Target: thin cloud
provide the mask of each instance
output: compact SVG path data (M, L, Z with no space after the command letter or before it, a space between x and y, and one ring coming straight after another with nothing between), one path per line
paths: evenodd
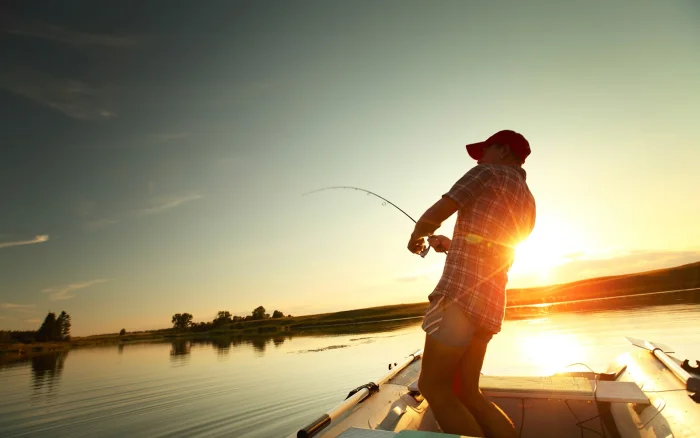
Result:
M86 229L89 231L99 230L131 218L156 215L178 207L186 203L200 199L204 197L201 193L194 191L190 192L154 197L149 198L149 206L142 208L133 210L117 217L107 218L101 218L90 221L85 224ZM153 192L154 186L152 182L149 182L149 194Z
M149 207L136 210L132 213L137 216L141 216L154 215L179 206L185 203L197 200L203 197L199 192L190 192L182 194L156 197L151 198Z
M102 48L124 48L135 47L139 45L139 40L132 36L108 34L101 34L82 32L46 22L10 15L4 28L5 33L18 36L29 37L57 43L78 46L92 46Z
M16 314L17 313L21 314L30 315L34 314L36 305L34 304L26 304L4 303L0 303L0 310L9 311Z
M106 91L76 79L55 77L32 69L14 66L0 71L0 89L4 89L15 94L31 100L38 104L60 112L69 117L82 120L106 120L116 116L115 110L109 105Z
M49 235L37 235L34 239L18 241L4 242L0 242L0 248L4 248L16 246L36 244L45 242L49 240Z
M31 319L27 319L26 322L32 324L38 324L42 323L42 320L37 318L33 318Z
M41 292L49 294L49 299L53 301L70 299L76 296L72 293L78 290L84 289L94 285L109 281L105 279L95 279L80 283L75 283L66 285L43 289Z
M7 310L14 310L19 311L32 309L36 307L36 305L34 304L24 304L4 303L0 303L0 309Z
M425 279L426 277L422 275L406 275L404 276L399 276L395 279L400 282L414 282L420 279Z
M86 224L86 227L89 231L93 231L105 228L106 227L115 224L120 221L116 219L102 218L96 220L90 221Z
M429 280L431 281L439 279L441 273L443 269L443 265L439 263L436 263L429 266L421 268L415 271L402 274L395 277L395 280L401 282L414 282L420 280Z

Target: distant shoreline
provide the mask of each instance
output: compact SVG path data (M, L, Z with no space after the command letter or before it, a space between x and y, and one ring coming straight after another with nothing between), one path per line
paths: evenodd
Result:
M567 305L595 301L602 301L620 299L633 297L638 298L648 296L695 291L700 291L700 287L693 288L673 290L633 294L594 298L590 298L566 301L530 304L526 304L507 306L507 309L527 308L534 307L547 307L561 305Z
M152 342L197 341L205 341L213 338L240 337L252 339L257 337L296 336L320 334L341 334L354 333L358 329L347 330L354 326L369 326L379 324L403 323L421 319L428 306L428 302L383 307L384 312L376 314L373 318L356 321L333 322L329 320L323 325L320 320L315 324L300 324L285 326L274 326L258 324L262 330L244 329L228 329L200 332L184 331L178 332L171 329L133 333L121 336L117 334L99 335L75 339L65 342L42 342L30 344L18 344L0 345L0 365L52 354L59 354L73 348L80 348L115 345L126 345ZM510 306L506 307L506 320L512 320L535 317L548 314L555 306L565 312L567 307L577 306L581 304L594 304L599 308L610 309L601 303L617 299L666 297L666 302L651 303L658 305L670 305L674 302L667 302L669 296L674 294L696 292L700 295L700 288L685 289L587 299L550 303L544 303ZM386 318L393 312L404 312L416 313L416 315L397 318ZM314 316L330 318L344 312L337 312ZM351 311L352 313L379 309L369 308ZM306 316L286 319L306 319ZM262 324L266 321L255 321Z
M272 336L280 334L332 333L345 327L369 324L399 322L422 318L429 302L393 305L312 315L232 322L223 327L206 331L163 329L129 333L122 335L116 333L73 338L69 341L25 344L0 344L0 364L58 352L72 348L106 345L114 345L184 339L235 336ZM673 293L700 291L700 261L693 264L672 268L641 273L591 279L570 283L537 288L508 290L507 316L520 312L525 317L552 307L569 307L613 299L637 297L665 303L667 295Z

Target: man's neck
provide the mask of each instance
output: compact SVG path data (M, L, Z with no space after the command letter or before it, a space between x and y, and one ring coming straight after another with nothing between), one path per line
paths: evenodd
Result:
M523 169L521 165L513 162L507 161L508 162L488 163L482 163L485 164L492 164L505 166L513 168L519 172L524 179L528 178L527 177L527 172Z

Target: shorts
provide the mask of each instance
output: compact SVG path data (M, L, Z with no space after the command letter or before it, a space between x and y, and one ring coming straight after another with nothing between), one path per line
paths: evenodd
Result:
M422 327L426 334L442 344L452 347L463 347L469 345L473 338L477 338L488 343L492 339L493 334L472 324L464 310L454 301L443 296L441 296L431 303L424 316Z

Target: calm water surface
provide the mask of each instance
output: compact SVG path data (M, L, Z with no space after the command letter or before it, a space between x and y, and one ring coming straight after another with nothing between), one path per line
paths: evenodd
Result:
M205 343L186 342L138 344L73 350L61 356L39 358L0 369L0 437L125 436L189 436L283 437L343 400L348 390L384 375L390 362L397 362L422 346L423 337L418 320L388 326L379 326L364 333L327 336L293 336L250 340L228 339ZM483 366L486 374L511 375L550 374L576 362L583 362L601 372L616 355L631 350L624 335L659 341L674 347L679 358L700 359L700 304L691 302L661 306L580 312L555 312L532 318L506 321L502 332L493 339Z

